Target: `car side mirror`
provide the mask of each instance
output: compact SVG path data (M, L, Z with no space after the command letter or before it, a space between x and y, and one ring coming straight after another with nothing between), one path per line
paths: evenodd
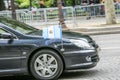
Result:
M0 33L0 38L7 39L14 39L15 38L12 34L8 33L2 33L1 35Z

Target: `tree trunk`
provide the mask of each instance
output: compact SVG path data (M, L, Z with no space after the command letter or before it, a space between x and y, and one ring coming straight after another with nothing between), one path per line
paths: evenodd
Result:
M57 0L59 13L59 16L60 26L61 24L63 29L68 29L64 21L62 9L62 1L61 0Z
M75 0L72 0L72 5L73 7L77 4L74 3L76 3Z
M14 0L11 0L11 6L12 10L11 8L12 14L12 18L16 20L16 13L15 9Z
M0 11L5 10L5 7L4 0L1 0L0 3Z
M30 6L29 5L30 8L30 12L32 9L32 0L28 0L31 2L29 2Z
M113 0L105 0L105 7L106 19L106 24L116 24L116 19L115 12L115 8Z

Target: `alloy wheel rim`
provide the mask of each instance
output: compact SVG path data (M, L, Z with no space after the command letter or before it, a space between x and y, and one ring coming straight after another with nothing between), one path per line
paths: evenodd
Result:
M49 77L53 76L56 72L58 68L58 65L57 61L54 56L53 56L49 54L41 54L41 55L37 57L35 61L34 66L36 73L42 77Z

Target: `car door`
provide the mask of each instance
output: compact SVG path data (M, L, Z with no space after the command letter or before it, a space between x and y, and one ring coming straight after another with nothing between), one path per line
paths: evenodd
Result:
M10 37L5 36L7 37L4 36L6 35L1 36L2 34L11 35L13 34L11 33L8 31L7 31L4 29L0 27L0 73L3 72L16 71L20 71L21 65L21 53L20 48L17 44L19 40L18 41L17 37L14 37L13 41Z

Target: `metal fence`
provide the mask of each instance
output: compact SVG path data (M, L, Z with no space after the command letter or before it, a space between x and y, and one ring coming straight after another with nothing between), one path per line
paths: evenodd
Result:
M28 24L36 26L41 25L46 25L44 26L55 24L59 24L58 8L45 8L41 9L37 9L36 11L29 11L28 9L24 9L16 10L17 21L18 20L22 22L24 22ZM67 7L63 8L63 16L66 23L75 23L79 20L83 20L83 19L87 20L93 17L99 17L103 16L104 18L105 14L105 9L104 5L100 4L95 5L81 6L70 7ZM11 13L12 12L7 10L5 11L0 11L0 15L10 17L12 17ZM116 17L117 16L119 16L120 12L120 4L116 3L118 4L115 4Z

